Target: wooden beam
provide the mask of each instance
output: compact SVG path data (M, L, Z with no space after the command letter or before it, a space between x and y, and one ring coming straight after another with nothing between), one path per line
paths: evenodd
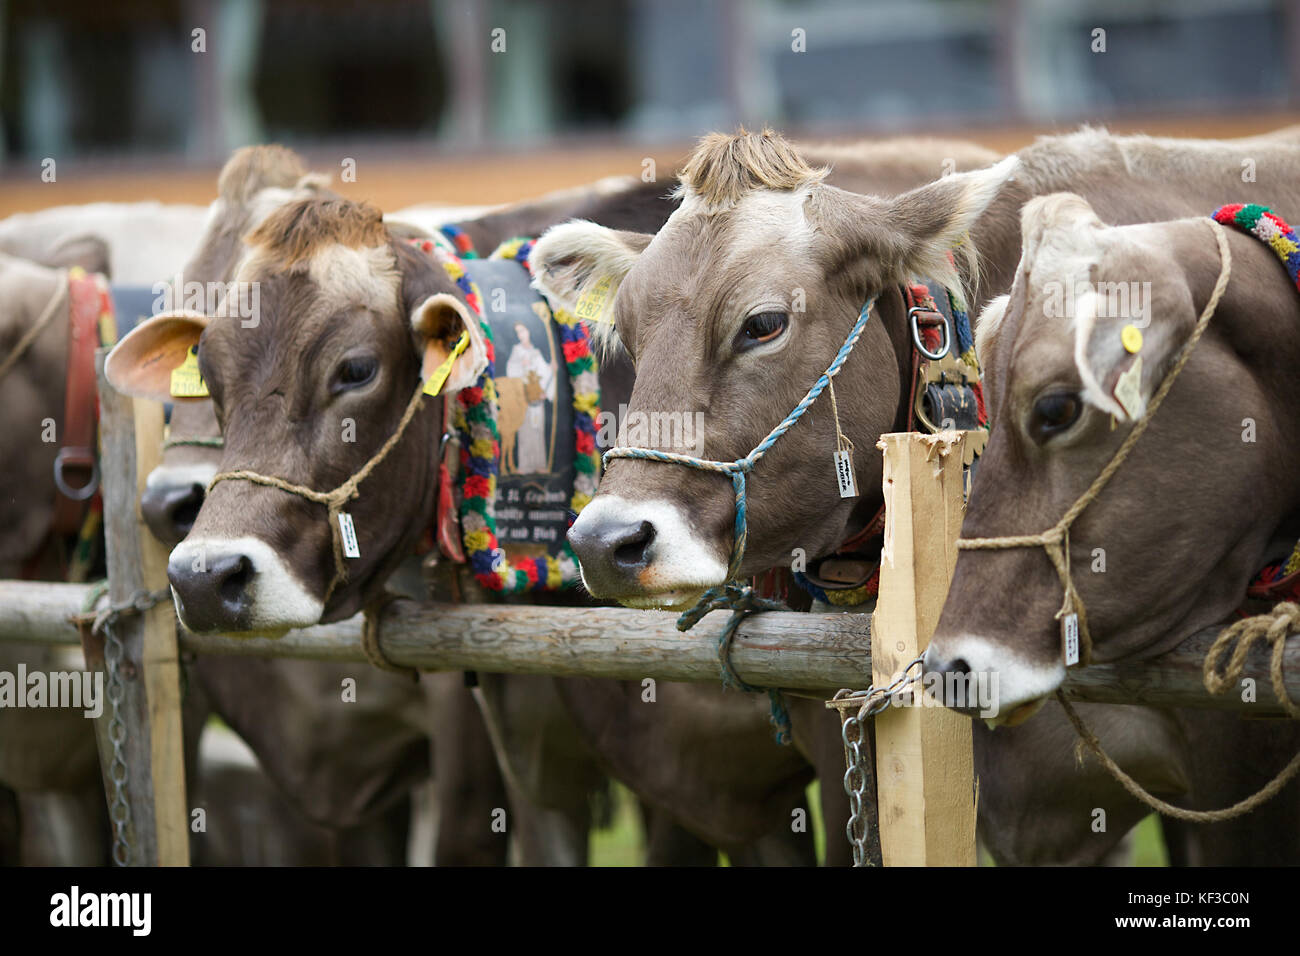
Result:
M963 514L963 434L956 431L931 435L900 433L884 435L878 445L884 452L883 484L886 507L886 524L872 640L873 685L886 686L926 647L937 623L956 561L956 542ZM875 718L877 797L882 858L885 866L976 865L974 776L971 721L953 711L932 706L889 708Z
M383 615L380 645L395 663L430 670L454 669L637 679L643 677L708 682L718 679L713 641L726 618L713 614L687 635L675 630L675 614L616 608L564 608L518 605L447 605L397 601ZM751 616L741 625L733 657L742 678L821 692L866 685L870 671L870 615L838 613L821 615L768 613ZM1201 663L1219 628L1207 628L1161 656L1145 660L1070 669L1063 686L1070 699L1091 702L1226 710L1264 717L1283 714L1271 690L1268 649L1258 645L1248 656L1244 676L1256 682L1258 702L1246 705L1236 693L1210 697L1201 683ZM0 580L0 640L73 646L79 637L69 618L78 613L90 589L88 585ZM293 631L278 639L201 635L180 631L179 644L184 652L237 656L365 662L359 616L345 621ZM1300 637L1286 646L1284 670L1290 696L1300 701Z
M130 819L125 827L129 865L188 864L188 848L184 791L183 757L173 753L180 746L179 667L173 632L170 654L166 646L166 633L174 614L167 602L142 615L123 616L114 629L123 646L123 657L118 671L122 684L121 719L126 729L121 749L126 768L125 794ZM103 376L104 351L96 358L103 444L101 466L110 602L123 603L139 592L166 586L165 568L140 515L138 475L143 475L156 462L161 439L161 407L142 416L145 432L139 436L147 468L138 467L137 420L133 400L116 392ZM112 808L116 791L112 771L114 750L108 730L115 710L110 700L96 724L107 794ZM88 663L99 654L88 654Z

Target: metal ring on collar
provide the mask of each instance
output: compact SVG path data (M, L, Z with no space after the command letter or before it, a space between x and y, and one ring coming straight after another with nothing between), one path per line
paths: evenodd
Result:
M57 490L66 497L74 501L84 501L90 499L99 488L100 474L98 461L85 449L74 449L65 447L60 449L53 466L53 477ZM70 463L75 467L86 467L88 461L91 472L90 480L81 488L73 488L67 482L64 475L64 470ZM81 460L70 462L69 459L74 451Z
M918 313L936 314L933 310L920 307L913 307L908 309L908 319L912 337L916 349L928 360L937 361L945 357L950 351L951 343L949 327L946 320L939 323L943 334L941 347L935 352L931 352L924 344L920 331Z

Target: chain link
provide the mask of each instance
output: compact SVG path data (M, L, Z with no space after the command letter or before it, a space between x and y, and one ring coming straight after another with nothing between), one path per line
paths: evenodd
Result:
M113 751L107 773L113 790L109 804L109 814L113 829L112 860L117 867L129 864L131 847L127 835L131 814L128 798L128 767L125 754L127 728L122 714L124 691L122 668L125 650L115 626L121 618L143 613L159 604L170 600L170 593L167 589L151 592L139 588L126 600L78 617L78 623L91 623L92 633L103 635L107 693L112 710L106 733Z
M871 774L867 756L864 752L868 721L889 707L895 695L920 679L923 655L919 655L905 666L888 685L878 688L873 685L862 691L839 690L832 700L843 716L842 734L847 768L843 778L843 787L849 799L850 814L846 829L846 835L852 850L854 867L869 866L868 832L864 801L875 797L866 793ZM856 714L849 711L854 704L859 704Z

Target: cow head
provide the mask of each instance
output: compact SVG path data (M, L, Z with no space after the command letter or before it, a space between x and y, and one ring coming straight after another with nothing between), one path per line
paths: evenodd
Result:
M235 151L222 169L218 181L218 196L211 206L204 235L181 275L182 283L228 283L245 249L242 238L261 223L273 210L290 201L329 194L324 177L308 172L299 155L284 147L270 144L245 147ZM175 404L169 425L169 442L159 465L149 473L140 501L141 513L155 538L172 547L188 534L202 504L207 484L216 474L221 451L212 443L221 436L210 401L188 401ZM185 289L171 290L177 306L184 302Z
M1120 468L1069 530L1070 567L1086 611L1095 660L1104 662L1166 649L1194 631L1222 620L1241 602L1249 577L1264 563L1270 537L1296 498L1293 411L1285 405L1285 365L1296 361L1297 347L1257 327L1255 316L1295 315L1295 293L1262 243L1236 233L1228 235L1234 266L1227 292L1165 402ZM1022 214L1023 254L1009 294L991 302L980 321L976 338L994 425L973 486L962 533L965 538L1033 534L1055 525L1112 458L1188 339L1220 273L1220 254L1206 219L1107 228L1079 196L1058 193L1028 202ZM1065 677L1058 613L1063 589L1043 548L961 551L941 620L926 655L927 671L999 674L1001 722L1027 720Z
M308 199L277 208L246 240L250 250L235 272L236 282L258 284L260 312L254 323L236 316L169 315L152 318L126 338L110 356L107 373L114 385L132 394L161 397L171 370L193 345L225 442L220 471L250 471L325 493L357 473L392 436L418 384L447 360L464 332L470 346L452 361L443 392L471 385L486 365L486 344L472 314L441 266L387 233L377 209L343 200ZM168 570L182 622L193 630L273 632L349 616L365 604L416 539L433 502L439 403L427 398L401 439L345 507L355 526L361 557L347 560L347 581L334 589L334 543L323 505L274 487L232 479L211 488L188 536L172 552Z
M541 288L555 301L613 326L637 369L621 442L727 461L746 454L789 413L831 362L868 299L880 296L874 316L835 382L840 428L857 443L854 461L859 488L879 487L880 461L873 444L897 419L910 358L897 283L916 274L957 282L949 254L1011 173L1011 164L946 178L891 200L849 193L824 184L825 170L810 168L789 143L773 133L706 137L682 169L682 204L655 237L618 232L580 221L555 227L540 239L530 257ZM733 539L734 498L728 478L676 465L623 459L612 461L595 498L574 524L569 536L592 594L634 606L680 606L725 578ZM863 499L840 499L834 472L836 433L829 397L824 395L800 422L775 444L748 480L749 538L743 576L789 561L794 547L816 557L841 539L855 509L865 510ZM683 442L678 422L691 423L690 444Z

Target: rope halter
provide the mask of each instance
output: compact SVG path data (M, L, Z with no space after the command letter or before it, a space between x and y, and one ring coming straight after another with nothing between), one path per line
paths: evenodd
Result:
M326 506L331 534L334 563L334 574L326 590L322 603L327 605L337 586L347 580L342 528L338 517L345 503L359 495L359 486L379 465L396 446L421 406L425 383L419 382L396 428L378 451L350 477L330 491L322 492L272 476L268 476L249 470L239 470L219 473L212 478L207 487L207 495L221 481L240 480L275 488Z
M1207 219L1218 245L1221 267L1216 283L1191 335L1182 348L1175 363L1165 375L1146 409L1107 464L1056 524L1041 533L995 537L960 538L956 545L963 550L995 550L1042 546L1056 570L1064 592L1062 606L1055 616L1061 622L1063 639L1076 622L1079 646L1077 653L1070 653L1068 639L1062 642L1066 665L1089 664L1092 652L1092 640L1088 627L1085 605L1072 579L1069 554L1070 528L1088 505L1094 501L1127 457L1154 417L1207 327L1228 285L1232 266L1231 254L1223 227L1213 219Z
M748 536L746 478L776 441L795 425L840 370L862 334L875 301L874 296L863 305L852 329L829 366L790 413L746 455L733 461L721 461L637 447L617 446L605 452L602 462L607 468L610 459L628 459L671 463L730 476L733 485L735 506L733 545L725 582L704 592L694 606L681 614L676 625L680 631L688 631L713 609L730 609L734 613L717 641L722 680L725 686L751 692L761 690L742 681L730 663L731 642L743 617L752 611L785 609L783 604L754 595L751 587L738 584ZM777 728L777 740L782 743L789 742L789 718L779 691L767 690L771 699L772 721Z

